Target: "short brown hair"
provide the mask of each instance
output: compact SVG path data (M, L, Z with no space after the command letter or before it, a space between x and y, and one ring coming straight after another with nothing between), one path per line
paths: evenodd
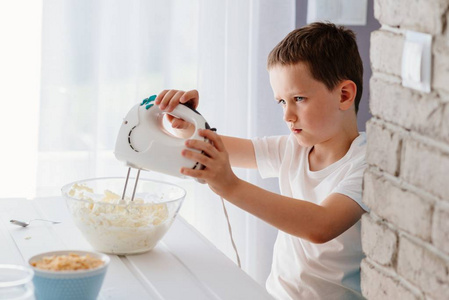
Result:
M268 70L276 65L292 65L301 62L307 64L314 79L324 83L329 90L333 90L342 80L350 79L357 85L357 91L355 99L355 110L357 114L363 88L363 66L358 49L354 32L342 26L337 26L331 23L316 22L290 32L270 53L268 57Z

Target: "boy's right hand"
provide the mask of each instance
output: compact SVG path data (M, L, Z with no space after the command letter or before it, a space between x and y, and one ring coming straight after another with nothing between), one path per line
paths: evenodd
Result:
M199 94L197 90L184 91L178 90L164 90L155 98L155 104L159 106L160 109L167 112L172 112L176 106L180 103L187 104L190 108L196 109L198 105L199 101ZM166 115L173 128L180 129L188 129L191 125L191 124L181 119L174 117L170 115Z

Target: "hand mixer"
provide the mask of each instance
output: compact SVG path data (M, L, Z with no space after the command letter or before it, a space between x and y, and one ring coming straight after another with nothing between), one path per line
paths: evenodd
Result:
M194 125L195 129L193 135L188 139L196 139L204 141L207 139L198 135L198 129L210 129L210 127L200 113L184 104L179 105L170 113L160 110L158 106L153 103L156 98L155 94L132 107L124 119L118 134L114 153L117 159L124 162L129 167L122 196L122 200L124 199L131 168L136 168L138 171L131 200L134 199L137 184L141 170L149 170L183 178L187 178L179 172L181 167L189 167L193 169L204 169L203 165L185 158L181 155L181 151L185 148L185 139L177 137L166 130L163 125L163 119L165 114L169 114L175 117L180 118ZM192 151L198 151L193 148Z
M142 170L150 170L163 173L174 176L187 178L179 172L181 167L190 167L193 169L202 169L205 167L197 162L193 162L185 158L181 155L181 151L185 148L185 139L174 136L165 129L163 125L163 118L165 114L169 114L193 124L195 128L194 134L188 139L208 140L198 135L198 129L211 129L205 119L195 110L185 105L178 105L173 111L169 113L161 111L158 106L153 103L156 98L156 94L143 100L142 103L135 105L128 113L124 119L117 138L115 149L115 155L117 159L124 162L129 167L121 200L124 200L125 195L131 169L134 168L138 169L131 200L133 201L141 169ZM223 200L220 196L228 226L232 245L236 253L238 265L241 267L239 255L232 236L232 231L225 205ZM194 149L191 151L201 152Z

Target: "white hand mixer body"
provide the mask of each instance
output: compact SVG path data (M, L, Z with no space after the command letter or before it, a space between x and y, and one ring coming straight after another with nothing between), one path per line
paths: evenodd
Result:
M165 129L163 125L163 118L166 113L160 110L159 107L152 103L157 96L153 95L151 97L144 99L142 103L135 105L128 113L124 119L117 138L115 149L115 155L117 159L124 162L129 167L121 200L124 200L127 185L131 168L136 168L138 171L131 200L131 202L134 198L139 177L140 170L149 170L159 172L178 177L185 178L180 172L180 167L190 167L193 169L204 169L203 165L194 162L185 158L181 155L181 151L185 148L185 139L179 138L174 136ZM192 109L185 105L179 105L169 114L193 124L195 128L194 134L188 139L208 140L198 135L198 129L211 129L207 122L196 110ZM228 225L231 241L236 254L238 266L241 267L239 255L233 239L231 226L223 199L220 196ZM204 183L201 179L196 181Z
M203 165L185 158L181 154L182 150L186 148L185 143L186 139L180 138L173 135L166 130L163 125L163 119L165 114L169 114L175 117L180 118L194 125L195 129L193 135L188 139L197 139L203 141L207 140L203 137L199 136L198 129L211 129L206 121L196 110L192 109L185 105L178 105L172 112L168 113L160 110L158 106L152 103L156 97L155 95L143 100L141 104L136 104L128 113L124 119L118 134L114 153L117 159L124 162L128 167L139 169L139 176L140 170L149 170L183 178L187 177L180 173L180 167L189 167L193 169L203 169ZM129 169L122 198L123 200L125 192L130 170ZM135 183L137 185L138 176ZM135 188L132 199L134 198Z

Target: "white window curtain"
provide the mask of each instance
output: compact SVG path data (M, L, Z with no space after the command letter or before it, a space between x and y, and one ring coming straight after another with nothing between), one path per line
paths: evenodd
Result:
M36 190L36 176L38 145L38 129L41 53L42 0L30 0L26 1L0 1L0 34L2 41L0 48L0 153L0 197L32 197Z
M226 1L200 1L198 87L200 94L200 104L199 109L209 122L220 134L248 138L258 136L288 134L286 126L282 119L282 110L275 102L269 82L266 64L268 53L287 33L295 28L295 1L278 1L272 0L250 1L230 0ZM277 230L262 221L226 202L236 243L242 260L242 267L263 286L271 268L272 250ZM195 215L191 222L232 259L234 256L221 206L220 199L205 187L196 186L194 199ZM264 188L274 191L278 191L276 180L262 180L255 171L235 170L238 176Z
M38 195L48 195L55 191L55 186L83 178L126 175L126 171L115 158L112 151L115 145L115 138L123 118L132 105L168 86L183 88L196 87L197 69L197 19L198 3L194 1L144 1L106 0L102 1L80 0L45 0L43 14L42 84L39 134ZM185 17L193 14L192 18Z
M199 111L220 134L237 136L245 138L288 133L283 121L281 110L274 102L266 70L266 58L270 50L295 26L295 1L257 0L244 1L234 0L172 0L168 1L146 0L43 0L42 21L42 64L40 96L28 99L36 108L29 111L36 125L23 135L38 138L38 146L26 150L31 172L23 177L8 178L7 172L2 171L12 185L30 187L30 191L15 191L14 196L57 196L62 185L80 179L109 176L126 176L127 169L116 160L113 154L116 136L123 117L136 102L167 88L186 89L198 89L200 93ZM171 181L184 187L188 193L180 214L193 225L229 257L235 260L220 199L205 186L191 180L184 180L145 171L141 176ZM236 243L241 257L243 269L263 285L271 266L272 249L276 233L272 227L226 202ZM277 182L273 180L262 180L256 172L236 169L236 173L242 178L270 190L277 191ZM18 110L6 113L20 117ZM14 168L11 162L7 168Z

